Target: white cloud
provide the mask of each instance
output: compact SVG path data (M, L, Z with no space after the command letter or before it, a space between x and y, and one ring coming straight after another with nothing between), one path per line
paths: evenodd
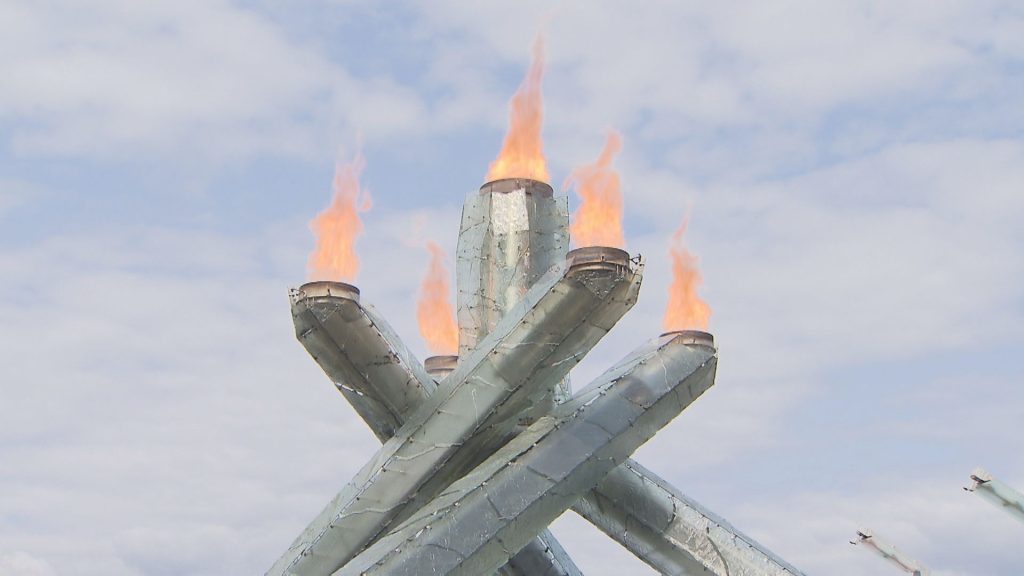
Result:
M7 179L0 177L0 218L4 217L14 209L39 195L37 187L23 180Z
M0 553L0 574L7 576L55 576L56 573L48 563L23 552L13 552L9 553Z
M130 156L141 152L197 152L218 158L266 154L295 155L336 146L335 135L360 129L371 139L405 130L420 115L418 98L384 77L356 78L314 49L288 39L279 28L258 13L223 2L159 2L142 5L111 0L97 0L91 3L59 6L29 2L5 2L0 20L0 63L5 70L5 81L0 89L0 121L11 123L14 148L24 153L84 156Z
M568 106L556 123L573 126L582 121L594 121L589 105L612 106L617 114L605 120L621 125L623 117L649 108L660 125L680 114L721 127L723 123L758 120L758 113L769 109L802 119L813 118L815 113L858 100L924 92L982 62L980 50L994 43L1003 44L1022 23L1013 10L1005 10L1001 18L994 16L1002 2L952 3L938 7L925 2L896 5L872 5L860 2L795 2L769 6L756 2L725 5L671 2L649 3L642 6L600 6L583 2L564 3L554 10L543 2L525 3L516 11L490 4L434 3L421 13L425 28L484 49L476 65L493 68L496 60L525 60L525 41L538 27L547 30L553 67L549 82L560 87L552 100ZM988 32L998 20L1004 33L993 40ZM601 129L589 123L585 128Z
M256 266L264 249L259 236L242 240L183 231L120 230L99 237L75 236L53 240L18 254L2 253L0 263L5 278L0 313L5 329L0 336L5 377L0 380L6 402L0 408L6 474L0 492L0 541L45 556L59 571L77 574L140 574L166 570L159 544L172 537L182 552L175 566L192 573L255 573L270 564L275 553L373 449L374 441L294 340L287 310L286 282ZM327 455L334 464L316 463Z
M216 158L258 155L303 155L332 148L359 129L369 140L409 143L408 136L439 135L471 127L503 128L510 76L525 67L530 37L539 26L548 30L550 66L546 82L549 147L556 168L573 156L572 143L588 137L596 144L609 125L686 161L692 171L751 173L786 161L805 164L822 150L813 142L830 116L851 106L870 117L872 108L929 101L959 103L961 113L998 131L997 120L1022 113L1012 99L997 98L978 111L966 110L974 99L1007 93L1014 81L999 66L1012 58L1014 32L1024 29L1024 20L1011 12L997 20L991 15L998 3L901 6L800 2L771 9L755 2L729 6L669 3L624 7L569 2L553 10L543 3L520 4L515 11L489 4L433 3L406 27L365 33L396 35L423 55L424 70L410 75L400 64L358 76L349 71L368 57L357 48L329 55L329 39L304 35L254 8L244 9L225 2L147 3L145 8L112 0L94 0L91 4L59 9L28 2L6 3L0 25L0 59L9 75L0 90L0 120L9 123L15 151L36 154L131 156L144 152L196 152ZM868 139L860 147L879 143L869 127L881 121L872 117L844 130ZM744 165L736 166L736 142L725 148L721 139L728 133L745 140ZM915 123L914 132L949 123L948 116ZM334 6L332 14L359 14L355 6Z

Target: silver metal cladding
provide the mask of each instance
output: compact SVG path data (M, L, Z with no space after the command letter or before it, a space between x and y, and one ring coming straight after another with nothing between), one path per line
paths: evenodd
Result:
M608 474L602 482L573 506L574 510L661 574L727 574L733 576L804 576L801 572L692 499L682 494L665 481L631 459Z
M436 384L383 318L370 306L360 303L358 289L348 284L335 282L313 282L291 292L291 309L296 337L329 377L335 386L382 441L394 434L407 414L433 391Z
M340 568L366 546L468 471L481 455L481 448L497 449L489 439L505 440L504 430L514 430L516 415L547 394L633 304L630 296L639 286L639 278L629 273L611 279L604 294L597 294L570 277L564 261L539 280L468 356L462 356L457 368L440 386L437 392L419 406L354 479L350 488L343 490L307 529L305 548L292 553L288 570L303 574L324 574ZM473 440L486 435L488 441Z
M513 557L509 561L501 570L515 576L584 576L569 556L567 552L549 530L544 530L540 535L529 543Z
M380 440L385 442L404 421L408 411L396 414L386 409L376 393L380 389L404 389L415 406L423 403L432 388L408 388L408 380L416 378L414 368L405 373L378 369L387 366L380 364L374 367L366 366L358 370L373 374L373 387L344 385L337 387ZM500 576L530 576L537 574L552 576L580 576L580 571L552 534L546 532L521 551L508 565L499 571ZM334 295L344 293L332 289L332 296L307 299L301 297L297 307L296 328L297 334L311 330L302 341L316 361L329 373L335 373L338 365L352 362L339 346L314 347L310 343L308 338L327 337L325 327L315 322L310 323L308 306L328 304L332 301L354 307L354 302L344 297ZM390 328L369 306L361 310L380 332L381 337L389 343L391 350L388 354L391 361L415 366L415 360ZM301 534L271 570L269 574L294 574L290 567L296 554L301 554L315 534L306 531ZM457 365L458 356L439 356L428 358L425 362L429 372L433 367L435 378L448 373ZM372 334L362 336L372 342L374 338ZM325 292L311 291L317 295Z
M388 343L389 351L382 357L380 347L374 357L375 365L361 365L356 371L372 376L372 387L360 385L361 380L349 380L350 384L340 385L338 389L381 441L386 441L405 420L409 409L398 413L388 410L378 394L380 390L402 390L414 407L422 403L433 389L428 386L409 388L408 382L417 378L417 362L382 318L370 307L357 306L355 301L349 298L349 290L326 286L329 290L315 288L305 295L293 289L293 311L296 315L296 334L305 334L300 340L318 363L329 373L338 373L338 366L359 361L350 358L343 346L314 346L311 340L328 338L335 325L327 315L324 325L316 321L310 309L324 308L329 309L336 305L361 310L363 314L379 332L379 337ZM508 565L499 571L500 576L530 576L537 574L552 576L577 576L581 573L552 534L546 532L521 551ZM458 356L437 356L426 359L427 372L438 379L455 369ZM301 554L313 535L304 531L296 540L270 573L279 574L292 562L294 554ZM378 337L364 328L355 328L350 334L371 343ZM407 371L389 369L389 363L409 366ZM335 314L341 313L339 308L333 308ZM344 316L354 317L351 311Z
M456 271L457 283L457 311L459 330L459 353L464 356L473 350L477 345L542 276L553 267L563 264L569 247L568 216L568 199L564 196L555 197L550 185L534 180L513 178L498 180L484 184L478 193L469 194L464 204L458 242ZM572 395L568 377L553 385L552 397L557 402Z
M543 530L546 526L708 388L713 385L717 358L714 350L684 343L681 338L660 338L646 344L604 374L572 400L556 407L552 414L537 421L401 525L336 572L336 576L419 573L472 575L492 573Z
M670 331L644 344L573 396L567 375L636 302L643 275L643 261L616 247L588 246L569 251L569 201L545 182L511 177L488 182L467 197L463 207L456 261L459 356L432 356L421 365L372 306L362 304L359 289L345 282L314 281L289 292L297 338L384 444L307 527L269 571L267 576L394 576L418 574L580 576L580 572L546 527L570 507L663 574L708 573L737 576L803 576L797 571L630 459L629 455L714 384L718 358L713 335L699 330ZM976 489L990 497L991 480Z
M485 184L478 194L469 194L463 207L456 259L457 295L457 311L460 334L460 355L466 355L550 268L563 262L568 250L568 203L566 197L554 197L550 186L541 182L522 179L506 179Z

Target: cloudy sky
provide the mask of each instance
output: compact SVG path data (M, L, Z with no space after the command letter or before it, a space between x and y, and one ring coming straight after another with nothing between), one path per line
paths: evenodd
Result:
M530 42L539 27L547 31L545 146L556 188L575 166L596 156L610 127L622 132L627 245L648 260L641 301L573 375L579 386L659 329L669 281L668 240L689 209L689 246L699 255L721 359L717 385L636 455L643 463L809 574L886 574L886 565L847 543L858 526L869 526L933 568L934 575L1018 576L1024 569L1024 525L960 488L976 465L1023 489L1024 356L1024 7L1017 1L968 0L596 3L299 1L0 1L0 574L13 576L261 574L370 455L378 443L293 338L286 291L304 281L310 219L329 202L333 166L362 146L373 203L358 249L364 262L357 284L421 357L429 355L413 323L417 285L426 268L425 241L436 241L453 254L462 200L479 186L505 130L507 102L528 64ZM587 575L647 574L648 569L569 512L553 528Z

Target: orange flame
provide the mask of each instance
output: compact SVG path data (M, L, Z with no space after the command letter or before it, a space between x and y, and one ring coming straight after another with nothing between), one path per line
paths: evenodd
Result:
M544 156L541 134L543 115L543 107L541 89L544 64L544 40L542 35L538 34L532 48L532 61L526 76L510 101L509 114L509 129L498 157L491 163L486 178L487 182L505 178L527 178L548 182L549 176Z
M333 181L334 196L331 204L309 223L316 239L316 245L308 260L307 267L309 280L354 281L358 273L359 260L354 248L355 239L363 232L363 226L358 213L370 210L372 202L368 190L360 187L359 178L366 162L360 153L349 163L336 165Z
M582 201L574 216L570 229L570 235L578 246L605 246L621 248L625 246L622 223L623 213L623 201L620 189L620 179L618 173L611 167L611 163L622 148L622 136L616 132L609 132L605 145L598 158L594 163L576 168L566 181L565 188L575 183L576 191Z
M435 354L444 355L455 355L458 351L459 337L453 308L449 300L450 287L447 269L444 264L444 252L435 242L427 242L427 248L431 255L429 268L421 286L420 297L417 306L417 318L421 334L426 341L429 349Z
M673 267L673 280L669 290L669 299L662 327L667 331L690 329L707 330L712 312L710 306L697 295L697 290L703 280L697 268L698 259L686 247L683 240L687 225L685 220L673 236L670 251Z

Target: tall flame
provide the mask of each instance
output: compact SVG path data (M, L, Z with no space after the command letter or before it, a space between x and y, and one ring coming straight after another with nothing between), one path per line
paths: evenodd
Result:
M712 311L710 307L696 292L702 282L702 277L697 267L698 259L688 250L683 241L688 222L685 220L673 236L669 252L671 257L673 269L673 280L669 290L669 299L662 327L667 331L690 329L707 330Z
M417 318L421 334L432 352L441 355L454 355L458 353L459 336L454 311L449 299L450 286L448 272L444 264L444 252L435 242L427 242L427 248L431 256L429 267L420 289L420 296L417 306Z
M542 35L538 34L532 48L532 61L526 76L511 99L509 109L509 129L498 157L491 163L486 178L487 182L505 178L526 178L548 182L549 176L543 152L541 133L543 117L543 107L541 89L544 65L544 40Z
M364 157L359 152L350 163L336 165L332 186L334 194L332 203L309 223L316 239L316 245L308 260L307 268L309 280L354 281L358 273L359 260L354 247L356 238L362 233L364 227L358 214L370 209L372 202L368 190L360 187L359 178L365 165Z
M611 163L622 148L622 136L614 131L608 134L604 148L595 163L575 168L566 181L565 188L575 184L575 188L582 201L574 215L570 230L570 235L578 246L592 246L596 245L623 248L625 245L622 222L623 214L623 200L620 188L620 179L618 173L611 167Z

